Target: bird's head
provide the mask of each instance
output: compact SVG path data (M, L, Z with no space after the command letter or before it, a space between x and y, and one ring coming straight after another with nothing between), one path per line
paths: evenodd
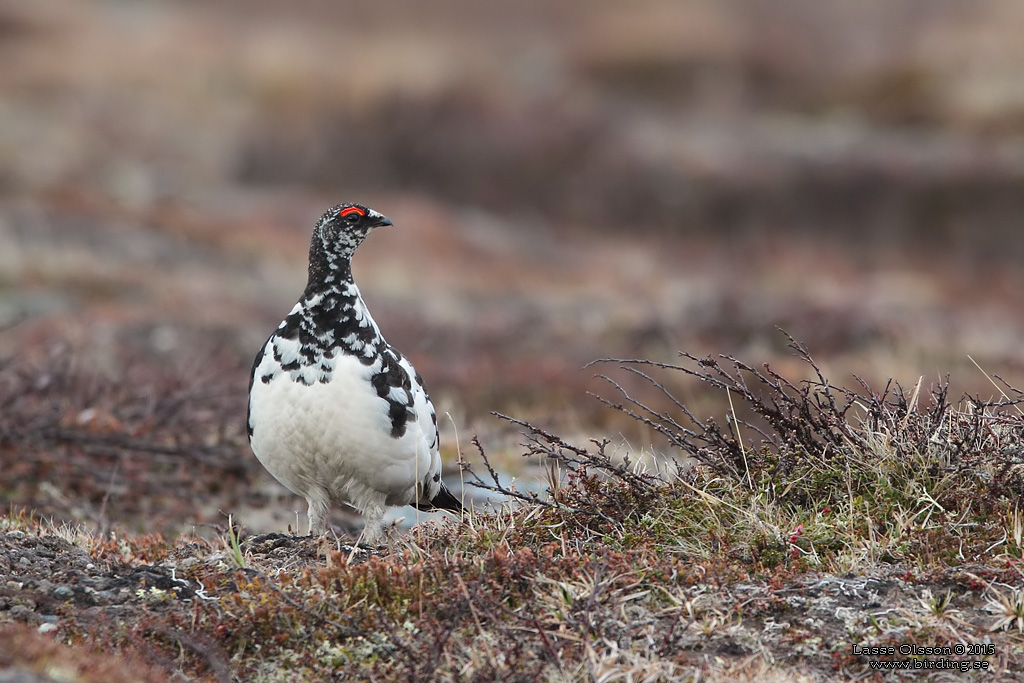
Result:
M384 215L365 206L352 203L346 203L334 206L322 215L314 234L314 239L319 238L325 251L332 253L340 253L350 256L355 249L375 227L389 226L393 223Z
M391 221L384 215L365 206L353 203L344 203L333 207L323 214L314 230L310 246L309 263L310 278L307 287L316 289L334 282L351 278L350 261L355 250L375 227L392 225Z

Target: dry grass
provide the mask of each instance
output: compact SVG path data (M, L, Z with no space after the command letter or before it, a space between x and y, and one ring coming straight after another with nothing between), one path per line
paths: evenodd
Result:
M527 422L513 420L526 437L525 458L544 460L556 473L546 494L520 493L491 468L484 448L465 474L470 483L510 496L499 510L414 529L381 552L360 551L342 543L279 535L253 537L231 524L210 538L135 536L51 524L13 513L0 523L8 558L3 604L16 620L42 624L70 647L51 655L83 668L96 648L107 647L165 673L212 679L289 680L334 677L386 680L811 680L870 675L869 658L853 655L853 647L991 643L992 654L952 658L1015 670L1024 624L1020 563L1024 557L1019 452L1024 422L1013 401L987 402L968 397L951 404L946 386L849 390L832 386L801 346L793 345L811 379L791 381L767 368L758 370L733 358L692 360L683 366L631 361L621 366L664 389L664 375L686 373L732 396L734 409L718 420L698 419L666 389L660 406L641 404L614 390L618 407L660 434L680 465L660 473L608 455L605 440L579 446ZM25 628L7 626L3 638L13 638ZM35 546L50 548L52 557L31 552Z

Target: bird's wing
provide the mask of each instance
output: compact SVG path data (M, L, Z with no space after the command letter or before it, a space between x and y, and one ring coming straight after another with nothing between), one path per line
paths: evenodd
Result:
M399 363L408 374L411 382L410 392L412 400L412 408L423 436L422 447L426 458L420 456L422 462L427 464L426 468L420 470L423 491L428 501L434 499L438 494L442 486L440 479L441 465L439 450L439 437L436 413L425 388L423 379L415 369L407 358L400 356Z

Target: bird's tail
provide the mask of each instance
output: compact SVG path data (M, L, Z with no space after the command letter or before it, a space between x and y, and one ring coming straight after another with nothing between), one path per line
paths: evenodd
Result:
M459 512L463 511L464 509L460 502L441 481L440 487L436 495L430 501L419 501L417 508L421 510L433 510L438 509Z

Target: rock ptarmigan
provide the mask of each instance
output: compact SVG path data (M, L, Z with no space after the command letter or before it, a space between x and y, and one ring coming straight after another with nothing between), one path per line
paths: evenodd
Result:
M248 433L252 450L261 463L280 483L307 500L310 534L325 533L330 505L346 502L364 515L362 540L376 545L383 537L382 519L387 506L414 505L420 509L462 510L462 506L442 482L436 415L420 376L405 357L385 341L363 302L350 270L353 253L373 228L393 225L386 216L359 204L340 204L324 213L313 231L309 254L308 282L301 298L257 354L250 378Z

